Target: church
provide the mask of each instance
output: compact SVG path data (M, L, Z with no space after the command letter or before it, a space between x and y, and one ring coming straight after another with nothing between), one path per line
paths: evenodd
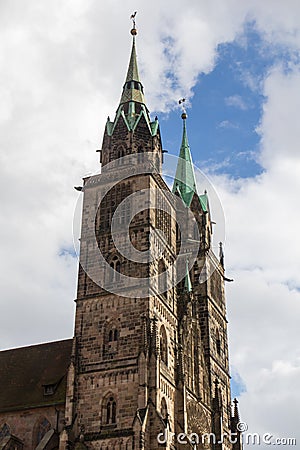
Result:
M212 225L208 193L198 194L187 132L187 113L182 111L182 140L173 187L169 186L161 175L164 153L158 119L151 120L144 96L144 89L139 76L136 52L137 31L134 24L132 31L132 47L127 74L114 120L107 119L100 153L101 173L84 178L82 187L76 187L83 199L74 338L0 352L0 450L58 450L77 449L116 450L197 449L242 450L242 439L238 429L239 415L237 402L231 400L225 295L224 288L225 278L223 254L215 255L212 249Z

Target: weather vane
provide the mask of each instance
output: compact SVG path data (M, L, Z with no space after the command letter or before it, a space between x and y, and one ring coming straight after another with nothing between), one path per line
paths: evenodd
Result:
M130 18L133 22L133 29L136 29L136 24L135 19L137 12L136 10L133 14L131 14Z
M180 99L178 102L180 106L181 104L182 112L182 116L181 114L182 119L186 119L187 117L186 109L185 108L185 103L186 99L184 98Z

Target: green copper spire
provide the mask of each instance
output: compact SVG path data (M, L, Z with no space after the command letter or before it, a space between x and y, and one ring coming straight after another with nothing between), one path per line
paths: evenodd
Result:
M195 193L197 193L194 170L192 160L190 149L187 136L186 124L186 120L187 116L185 112L181 116L183 120L183 133L182 140L177 168L172 193L178 193L181 198L188 208L190 205L193 197Z
M133 36L132 49L126 78L121 97L120 104L123 104L132 101L141 103L145 105L145 101L143 91L143 87L140 81L139 77L137 61L135 42L135 37L137 33L135 28L130 31Z
M131 81L135 81L139 82L140 81L139 76L137 62L136 50L135 45L135 36L133 36L132 50L131 53L128 70L126 78L126 82Z
M137 61L135 39L136 39L137 31L135 27L135 14L132 15L134 27L131 30L132 40L133 38L131 53L126 77L120 101L117 109L115 118L112 123L109 119L106 124L106 131L109 136L113 135L119 121L124 121L128 131L135 131L139 125L141 120L145 120L149 130L149 133L153 136L157 135L158 129L158 121L151 122L148 110L145 101L142 84L139 77Z

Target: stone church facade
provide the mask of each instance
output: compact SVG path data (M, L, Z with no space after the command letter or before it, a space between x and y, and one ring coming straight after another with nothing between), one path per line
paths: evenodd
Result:
M128 70L119 105L114 120L107 119L100 156L102 167L101 173L85 179L82 187L83 203L74 339L0 352L0 384L9 388L0 391L0 449L76 449L119 450L192 449L241 450L240 434L237 429L239 418L237 407L231 404L223 257L217 258L212 251L212 226L207 193L198 196L186 128L187 113L182 113L183 133L175 180L171 191L162 177L163 150L158 120L151 121L138 71L135 43L136 31L134 27L131 31L133 41ZM234 436L233 443L226 438L222 442L221 435Z

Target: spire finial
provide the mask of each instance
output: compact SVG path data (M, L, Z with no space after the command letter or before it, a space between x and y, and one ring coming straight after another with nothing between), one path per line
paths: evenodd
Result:
M130 31L133 36L136 36L137 34L136 24L135 19L137 12L136 10L132 15L131 13L130 19L131 19L133 23L133 27L132 27L131 31Z
M180 106L181 104L182 112L181 117L184 121L187 117L187 113L186 112L185 105L184 107L186 99L184 98L180 99L178 102Z

